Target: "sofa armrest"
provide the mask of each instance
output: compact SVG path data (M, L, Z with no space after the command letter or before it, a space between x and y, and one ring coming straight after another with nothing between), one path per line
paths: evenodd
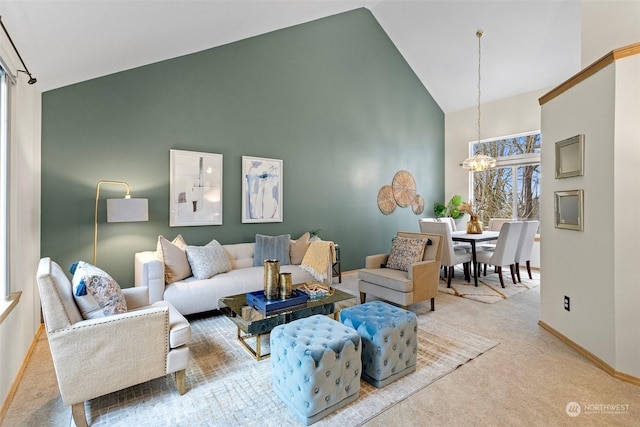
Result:
M145 286L148 287L149 303L153 303L157 301L163 300L165 284L164 273L164 263L159 259L154 251L139 252L135 254L134 269L135 267L135 287Z
M411 264L408 269L408 278L414 283L414 299L418 301L437 296L440 274L440 262L435 260L428 260Z
M381 265L386 265L389 255L390 254L378 254L374 255L366 256L365 261L365 268L370 269L382 268L381 267Z
M131 310L147 306L149 305L149 291L148 287L144 286L139 286L131 288L123 288L122 291L126 301L127 306L127 310Z
M48 338L61 394L65 404L69 405L84 401L162 376L166 375L165 367L168 353L169 311L167 307L146 309L78 322L69 327L52 331L48 334Z

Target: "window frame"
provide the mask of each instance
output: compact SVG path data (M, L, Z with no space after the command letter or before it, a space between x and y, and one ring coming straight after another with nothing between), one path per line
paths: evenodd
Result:
M518 220L518 196L517 185L518 175L517 171L519 167L535 165L540 165L541 153L527 153L517 155L496 157L496 164L495 168L511 168L512 183L514 191L512 191L511 204L511 220ZM477 141L473 141L469 142L469 158L477 153L473 150L477 144L486 144L491 142L512 139L534 135L540 135L540 152L542 149L542 136L539 130L525 132L498 137L487 138ZM471 202L475 200L474 188L475 172L469 173L469 193Z

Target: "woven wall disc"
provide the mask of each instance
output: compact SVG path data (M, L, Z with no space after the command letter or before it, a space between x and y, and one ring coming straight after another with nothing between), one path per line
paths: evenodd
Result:
M419 215L424 211L424 200L422 196L420 195L416 195L412 201L411 204L412 209L414 213L414 214Z
M388 185L383 185L380 189L377 196L377 200L378 206L381 212L386 215L393 213L396 207L396 202L394 198L393 190L392 186Z
M393 179L392 183L394 199L400 207L408 207L411 203L416 195L416 184L414 179L408 171L402 170L396 173Z

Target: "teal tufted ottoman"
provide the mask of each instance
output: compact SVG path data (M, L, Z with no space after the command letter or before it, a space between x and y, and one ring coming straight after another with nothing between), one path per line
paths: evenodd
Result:
M340 310L340 321L347 326L357 330L362 339L362 359L363 367L362 378L379 388L383 387L403 376L415 371L417 354L417 319L414 313L381 301L375 301Z
M312 424L330 413L357 399L360 389L361 363L361 339L356 331L323 315L315 315L275 327L270 334L272 385L275 392L296 415L300 419L307 425Z

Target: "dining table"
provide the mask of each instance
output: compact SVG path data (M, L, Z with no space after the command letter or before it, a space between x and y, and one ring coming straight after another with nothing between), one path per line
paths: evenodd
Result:
M480 234L470 234L465 231L453 231L452 234L452 240L458 242L465 242L471 244L474 279L474 284L477 288L478 284L478 270L476 254L476 243L480 242L484 242L497 240L499 235L499 231L484 231Z

